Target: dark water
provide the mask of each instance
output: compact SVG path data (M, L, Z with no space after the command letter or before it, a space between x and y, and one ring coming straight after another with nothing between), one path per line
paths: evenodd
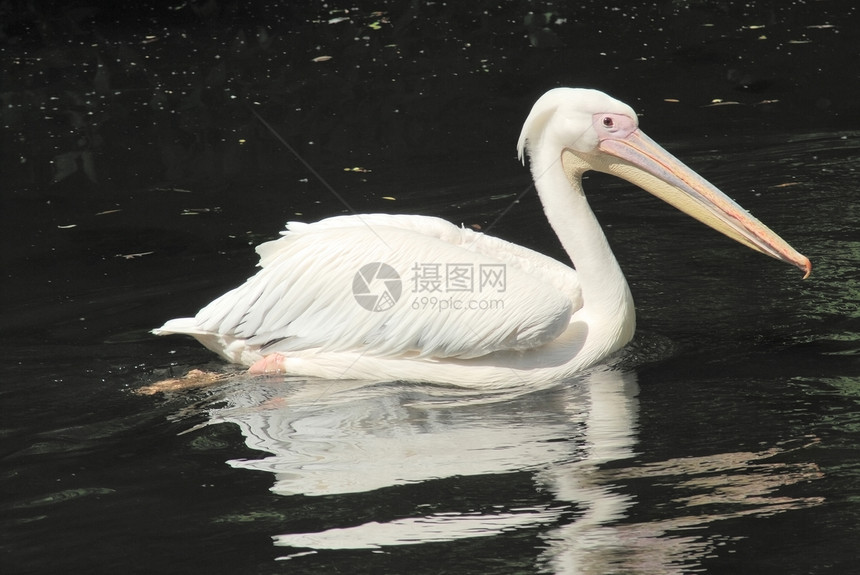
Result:
M3 284L0 447L0 569L5 573L112 572L326 573L856 573L860 567L860 359L858 204L855 193L860 165L855 75L840 73L858 54L853 5L842 1L743 8L721 3L585 4L577 9L514 3L473 8L384 3L364 8L242 8L224 2L216 15L193 14L190 4L168 13L141 4L124 15L101 5L20 14L4 27ZM812 277L732 243L634 188L604 177L589 176L586 189L632 287L638 310L638 337L614 362L547 389L486 395L443 387L252 377L218 361L193 341L148 336L163 320L192 312L254 271L253 244L274 237L287 219L312 219L346 211L342 203L266 132L238 100L252 100L324 179L356 209L441 215L563 258L532 193L495 222L530 181L512 153L520 122L536 94L557 83L597 85L641 108L643 128L758 216L813 260ZM210 387L147 395L139 391L196 367L226 376ZM546 29L524 22L528 10L555 14ZM250 41L263 25L275 41ZM740 103L703 108L715 97Z

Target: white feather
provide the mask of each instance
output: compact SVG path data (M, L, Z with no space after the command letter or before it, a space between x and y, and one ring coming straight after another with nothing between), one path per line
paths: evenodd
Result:
M218 335L231 341L228 359L315 349L324 352L358 351L376 357L396 357L473 358L504 350L528 350L556 339L568 326L572 313L580 306L575 270L535 252L431 217L371 214L333 217L313 224L290 222L282 238L258 246L261 270L242 285L211 302L194 317L168 321L157 333L184 333L197 337ZM364 309L356 300L352 290L355 275L363 265L379 261L393 267L401 277L402 293L395 306L383 312ZM444 274L445 265L455 265L473 272L473 288L462 291L421 291L414 282L421 277L415 266L439 266ZM479 287L480 265L504 265L505 290ZM469 306L492 305L494 309L469 309Z
M640 131L632 108L595 90L560 88L548 91L535 104L524 125L517 145L520 158L529 156L533 178L548 220L577 270L534 251L432 217L377 214L332 217L313 224L290 222L282 238L258 246L261 270L242 285L211 302L194 317L170 320L154 334L189 334L230 361L301 375L344 379L417 380L487 387L533 384L557 380L599 362L631 340L636 318L627 282L582 191L582 173L594 169L625 178L742 243L810 272L810 261ZM366 264L376 273L384 263L397 274L365 284ZM505 282L482 282L481 270L503 271ZM472 285L462 275L450 278L447 265L455 271L471 270ZM439 267L439 291L426 272ZM387 293L391 298L381 307L373 296Z

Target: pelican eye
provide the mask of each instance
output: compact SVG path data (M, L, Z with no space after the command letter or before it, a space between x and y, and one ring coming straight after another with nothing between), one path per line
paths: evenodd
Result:
M603 126L607 128L611 128L614 127L614 122L612 118L608 116L605 116L602 121Z

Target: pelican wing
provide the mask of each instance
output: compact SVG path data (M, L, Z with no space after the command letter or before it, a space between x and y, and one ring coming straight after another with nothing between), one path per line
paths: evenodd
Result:
M503 350L526 350L555 340L568 326L571 315L582 306L576 272L567 266L531 250L430 217L372 214L329 218L313 224L290 222L282 238L258 246L261 270L242 285L211 302L194 317L171 320L155 333L188 333L232 361L238 361L250 349L262 355L312 349L323 351L360 351L365 355L472 358Z

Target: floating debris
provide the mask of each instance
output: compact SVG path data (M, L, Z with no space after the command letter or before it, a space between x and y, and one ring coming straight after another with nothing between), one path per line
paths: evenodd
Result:
M180 188L170 187L156 187L151 189L151 191L166 192L190 193L194 193L190 190Z
M217 213L221 211L221 208L216 206L212 208L185 208L179 215L186 216L194 216L209 213Z
M208 386L226 379L226 374L221 374L192 369L184 376L180 378L172 378L160 381L150 385L142 387L134 392L139 395L152 395L159 393L175 392L180 391Z
M721 99L713 99L710 104L705 105L704 107L711 107L731 105L740 105L740 102L734 101L725 101Z
M129 260L134 259L155 253L154 251L146 251L148 252L143 252L127 254L116 254L115 257L122 258Z

